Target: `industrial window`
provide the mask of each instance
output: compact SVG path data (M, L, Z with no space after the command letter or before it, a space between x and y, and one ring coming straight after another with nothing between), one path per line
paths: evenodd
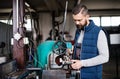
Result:
M111 17L111 26L119 26L120 24L120 16L113 16L115 17Z
M101 17L101 26L106 27L114 26L112 27L116 26L119 26L120 24L120 16L110 16L112 17L109 16L107 17Z
M99 25L100 27L100 17L90 17L90 19L92 19L98 27Z
M31 25L31 19L27 19L27 23L26 21L25 28L26 26L27 31L31 31L32 30Z
M31 31L31 20L29 19L28 18L25 24L25 28L26 26L27 31ZM9 20L0 20L0 22L1 22L12 25L12 20L8 21Z
M92 19L95 23L96 25L104 27L115 27L120 25L120 16L103 16L99 17L90 17L90 19Z
M1 22L12 25L12 20L7 21L9 20L0 20L0 22Z
M110 44L120 44L120 34L110 34Z
M101 17L101 26L105 27L110 26L111 26L111 18L109 17Z

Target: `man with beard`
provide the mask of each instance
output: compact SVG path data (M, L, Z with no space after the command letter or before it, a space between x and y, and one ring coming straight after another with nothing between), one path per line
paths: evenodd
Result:
M102 64L108 62L109 58L109 52L107 38L104 31L103 31L101 27L99 27L96 25L95 24L92 20L89 20L89 15L87 7L85 5L81 5L79 4L72 10L73 18L73 19L77 27L76 34L75 33L75 38L74 42L75 41L73 53L73 60L70 60L74 63L70 65L72 66L71 67L76 70L80 70L80 79L102 79Z

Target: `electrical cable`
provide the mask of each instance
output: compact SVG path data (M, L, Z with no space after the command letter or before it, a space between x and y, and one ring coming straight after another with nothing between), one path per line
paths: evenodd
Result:
M35 58L30 49L30 54L34 61L35 61L42 67L40 68L44 68L44 66L39 62L37 58ZM34 45L34 43L32 39L29 39L30 43L32 43L32 48ZM30 48L31 46L29 43L28 47ZM36 50L36 49L35 48L35 50ZM37 54L37 51L36 52Z

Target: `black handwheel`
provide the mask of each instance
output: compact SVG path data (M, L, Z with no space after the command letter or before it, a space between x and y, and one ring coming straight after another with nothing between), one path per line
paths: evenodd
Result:
M61 55L65 54L67 47L65 42L63 41L57 41L53 46L52 50L53 48L53 53L56 53L57 55Z

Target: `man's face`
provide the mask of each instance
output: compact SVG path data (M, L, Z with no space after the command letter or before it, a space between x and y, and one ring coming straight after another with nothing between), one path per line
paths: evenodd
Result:
M77 28L81 29L84 28L85 25L86 27L87 23L86 15L81 14L81 12L75 15L73 13L73 19L77 27Z

